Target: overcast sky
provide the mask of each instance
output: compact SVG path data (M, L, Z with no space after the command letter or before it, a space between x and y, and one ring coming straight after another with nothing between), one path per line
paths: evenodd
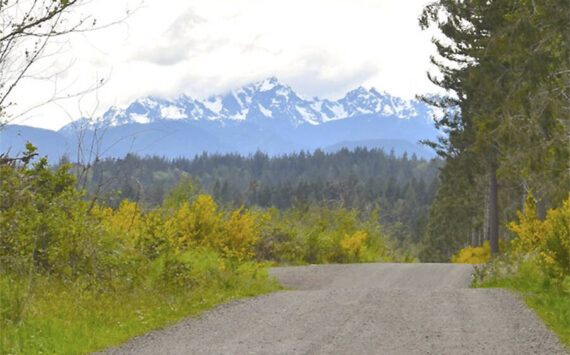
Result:
M95 1L79 10L81 14L94 15L101 24L120 18L126 9L138 9L123 23L99 31L75 35L65 43L57 43L58 56L46 65L61 73L55 81L29 81L20 87L11 100L17 104L12 110L19 113L57 93L67 94L91 87L100 79L105 78L108 82L94 93L43 106L25 115L14 123L56 129L81 116L101 115L111 105L124 106L136 98L151 95L169 98L183 93L196 98L203 98L272 76L292 87L300 96L336 99L358 86L371 87L408 99L419 93L436 91L426 78L430 54L434 52L430 33L420 31L417 19L423 7L429 0L210 0L146 0L139 6L140 1L129 0Z

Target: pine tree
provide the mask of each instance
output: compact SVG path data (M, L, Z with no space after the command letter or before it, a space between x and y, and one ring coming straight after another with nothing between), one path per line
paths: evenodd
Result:
M522 181L534 180L535 176L548 177L557 187L559 177L567 174L568 149L567 134L568 120L568 17L570 5L568 1L546 0L537 5L535 1L479 0L440 0L427 6L419 20L423 28L436 26L444 37L434 40L439 57L431 59L441 74L428 76L432 82L450 92L450 96L422 98L428 103L446 109L446 115L436 124L447 132L448 136L437 143L429 143L446 159L446 163L465 167L452 170L470 180L484 172L488 175L488 202L489 236L492 254L498 254L499 208L499 188L506 179ZM440 189L453 187L443 181ZM554 189L558 197L560 189Z

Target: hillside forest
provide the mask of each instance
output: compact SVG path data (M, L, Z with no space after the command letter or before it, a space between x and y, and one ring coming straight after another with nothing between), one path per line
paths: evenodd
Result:
M195 190L211 195L219 205L231 208L241 207L264 209L272 208L282 211L307 209L312 207L343 208L365 214L378 213L378 222L383 225L383 233L404 249L413 249L421 241L429 209L439 185L438 170L442 162L438 160L429 161L417 159L415 155L396 157L393 152L387 154L381 150L369 150L365 148L352 151L344 149L334 153L328 153L318 150L313 153L305 152L271 158L262 152L246 157L235 155L209 155L205 153L192 159L182 158L171 160L154 157L142 158L131 154L122 159L107 159L96 162L84 176L87 198L94 199L116 208L124 198L139 203L140 208L151 209L161 205L170 191L182 181L191 182Z

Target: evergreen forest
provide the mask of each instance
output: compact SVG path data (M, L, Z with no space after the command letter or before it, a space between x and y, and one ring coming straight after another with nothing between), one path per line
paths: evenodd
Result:
M131 154L122 159L105 159L94 164L87 173L83 173L88 198L97 199L112 207L117 207L124 198L136 202L148 209L160 206L171 189L184 179L193 179L197 189L212 196L218 204L233 208L243 205L248 208L275 208L282 211L303 208L308 206L353 209L366 214L378 210L378 222L383 225L383 233L402 247L411 248L420 242L426 225L429 209L438 188L440 160L429 161L417 159L415 155L396 157L393 153L387 154L381 150L359 148L353 151L344 149L334 153L328 153L318 150L313 153L304 152L276 157L272 157L260 152L248 157L236 155L209 155L205 153L192 159L181 158L172 160L155 157L139 157ZM78 173L82 167L76 166Z

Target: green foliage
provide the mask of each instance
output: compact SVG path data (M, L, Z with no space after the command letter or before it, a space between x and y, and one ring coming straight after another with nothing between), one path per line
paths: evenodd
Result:
M510 250L502 256L476 269L474 283L478 287L503 287L523 293L528 306L536 310L538 314L559 336L562 342L570 347L570 261L568 255L570 251L570 237L569 233L570 219L570 197L556 209L548 210L546 220L539 220L536 211L536 202L529 192L526 200L524 213L519 213L519 223L510 222L509 227L518 236L512 240Z
M547 229L546 236L540 254L543 266L549 275L559 280L566 280L570 275L570 198L568 198L560 208L549 210L545 222Z
M471 234L483 235L484 225L484 211L480 208L485 202L478 190L483 188L481 180L466 176L465 172L469 173L470 164L463 162L455 162L451 164L446 164L441 170L442 183L431 206L424 236L421 243L420 260L427 261L446 262L450 260L451 255L456 252L467 244L478 245L471 240ZM473 185L480 188L474 190Z
M197 180L190 176L186 175L170 190L164 200L163 206L167 209L177 209L200 194L202 190L201 189L200 184Z
M506 0L483 1L475 0L438 0L427 5L420 18L422 28L435 27L441 34L434 40L438 53L431 61L439 70L439 75L429 76L432 81L451 95L425 97L423 101L445 110L445 116L435 123L448 134L439 141L430 143L446 161L438 195L431 209L422 259L443 260L458 249L477 230L488 225L493 248L498 227L498 217L505 221L511 220L516 210L520 208L520 201L532 186L536 195L542 198L540 207L542 211L557 205L567 197L569 174L568 166L570 150L567 134L570 115L570 107L567 103L570 92L570 35L568 18L570 2L554 0L513 2ZM491 211L497 196L489 186L498 186L491 181L497 181L501 189L498 198L500 215ZM482 191L490 191L486 200ZM488 207L489 213L482 211ZM509 231L502 230L504 236Z
M526 253L537 250L542 246L547 230L545 223L538 218L536 207L536 200L532 197L532 193L529 191L524 206L524 213L517 210L517 215L519 220L519 224L512 222L508 224L509 229L518 236L510 242L514 251Z
M389 247L386 238L381 235L381 227L378 221L377 214L373 213L366 218L354 210L349 210L342 208L330 209L325 207L309 206L302 206L282 212L275 210L270 211L271 219L262 232L261 239L257 247L257 254L259 258L285 264L368 262L395 260L394 254Z
M483 264L491 260L491 253L489 241L485 241L482 246L478 247L469 246L462 249L456 254L451 257L451 262L454 263L480 264Z
M557 286L552 283L550 277L536 264L536 255L526 257L502 256L476 270L474 286L482 288L506 288L522 294L528 306L536 311L540 317L558 336L562 343L570 348L570 277L566 277L561 286Z
M0 306L4 309L24 308L21 318L6 319L3 312L0 321L0 353L5 354L80 354L100 350L112 345L117 345L137 335L171 324L189 316L198 316L202 311L213 308L217 304L278 290L279 286L273 281L268 281L267 273L257 265L243 264L238 270L219 271L216 267L217 277L198 284L191 288L177 289L173 284L163 284L141 285L129 290L120 289L113 292L102 292L88 289L53 278L43 276L35 278L30 288L24 283L15 284L5 280L5 275L0 275ZM29 288L30 293L24 306L20 305L21 297L6 298L5 294L25 294ZM198 279L205 280L207 275L202 275Z
M116 209L82 200L83 193L76 190L68 166L63 166L55 171L50 170L44 158L31 166L27 160L19 164L0 164L0 353L84 353L123 341L135 335L210 307L219 302L276 290L278 284L268 280L262 264L253 261L253 249L258 240L264 215L241 208L227 213L220 211L210 196L204 195L195 196L187 180L171 194L169 208L143 212L135 202L123 200Z
M130 154L121 159L105 159L94 164L86 189L88 198L93 198L94 193L109 206L117 208L123 199L128 199L146 208L155 208L162 204L167 209L178 209L184 202L191 202L200 194L210 194L223 209L235 209L242 205L249 209L274 207L283 211L301 204L324 205L332 208L340 206L344 208L370 212L379 206L384 212L378 216L385 229L385 234L398 241L401 247L419 243L427 220L428 210L437 189L439 160L427 161L419 159L415 156L400 158L382 151L358 148L353 151L345 150L330 154L319 150L312 153L304 152L276 157L271 157L261 153L246 157L235 155L202 154L192 159L183 158L171 160L155 157L140 157ZM403 228L390 228L397 223Z
M0 353L84 353L126 340L130 337L233 298L249 296L278 289L277 283L268 280L262 261L289 263L392 261L397 258L382 235L377 212L365 214L352 209L319 207L301 203L286 211L251 209L221 209L210 195L201 194L195 179L186 178L169 193L164 206L145 211L138 202L123 199L113 207L83 199L84 193L76 188L68 164L52 171L44 158L33 164L26 160L19 164L0 164ZM27 154L34 155L34 147Z
M81 275L90 275L94 280L113 272L107 269L107 265L102 265L100 261L113 252L111 248L103 249L98 247L107 242L102 234L98 233L95 222L88 217L88 204L80 199L81 194L74 189L72 176L68 173L68 166L61 167L55 172L50 171L44 158L31 166L15 167L8 165L0 165L1 202L0 211L0 233L3 237L0 241L0 260L3 269L20 274L27 274L31 270L42 273L54 274L69 280L74 280Z
M529 192L525 205L524 213L518 212L519 223L511 222L508 227L518 236L511 242L514 251L521 253L537 252L538 256L537 261L541 267L549 276L558 282L562 282L565 278L570 276L570 196L559 208L548 210L546 218L543 222L538 218L536 210L536 202Z

